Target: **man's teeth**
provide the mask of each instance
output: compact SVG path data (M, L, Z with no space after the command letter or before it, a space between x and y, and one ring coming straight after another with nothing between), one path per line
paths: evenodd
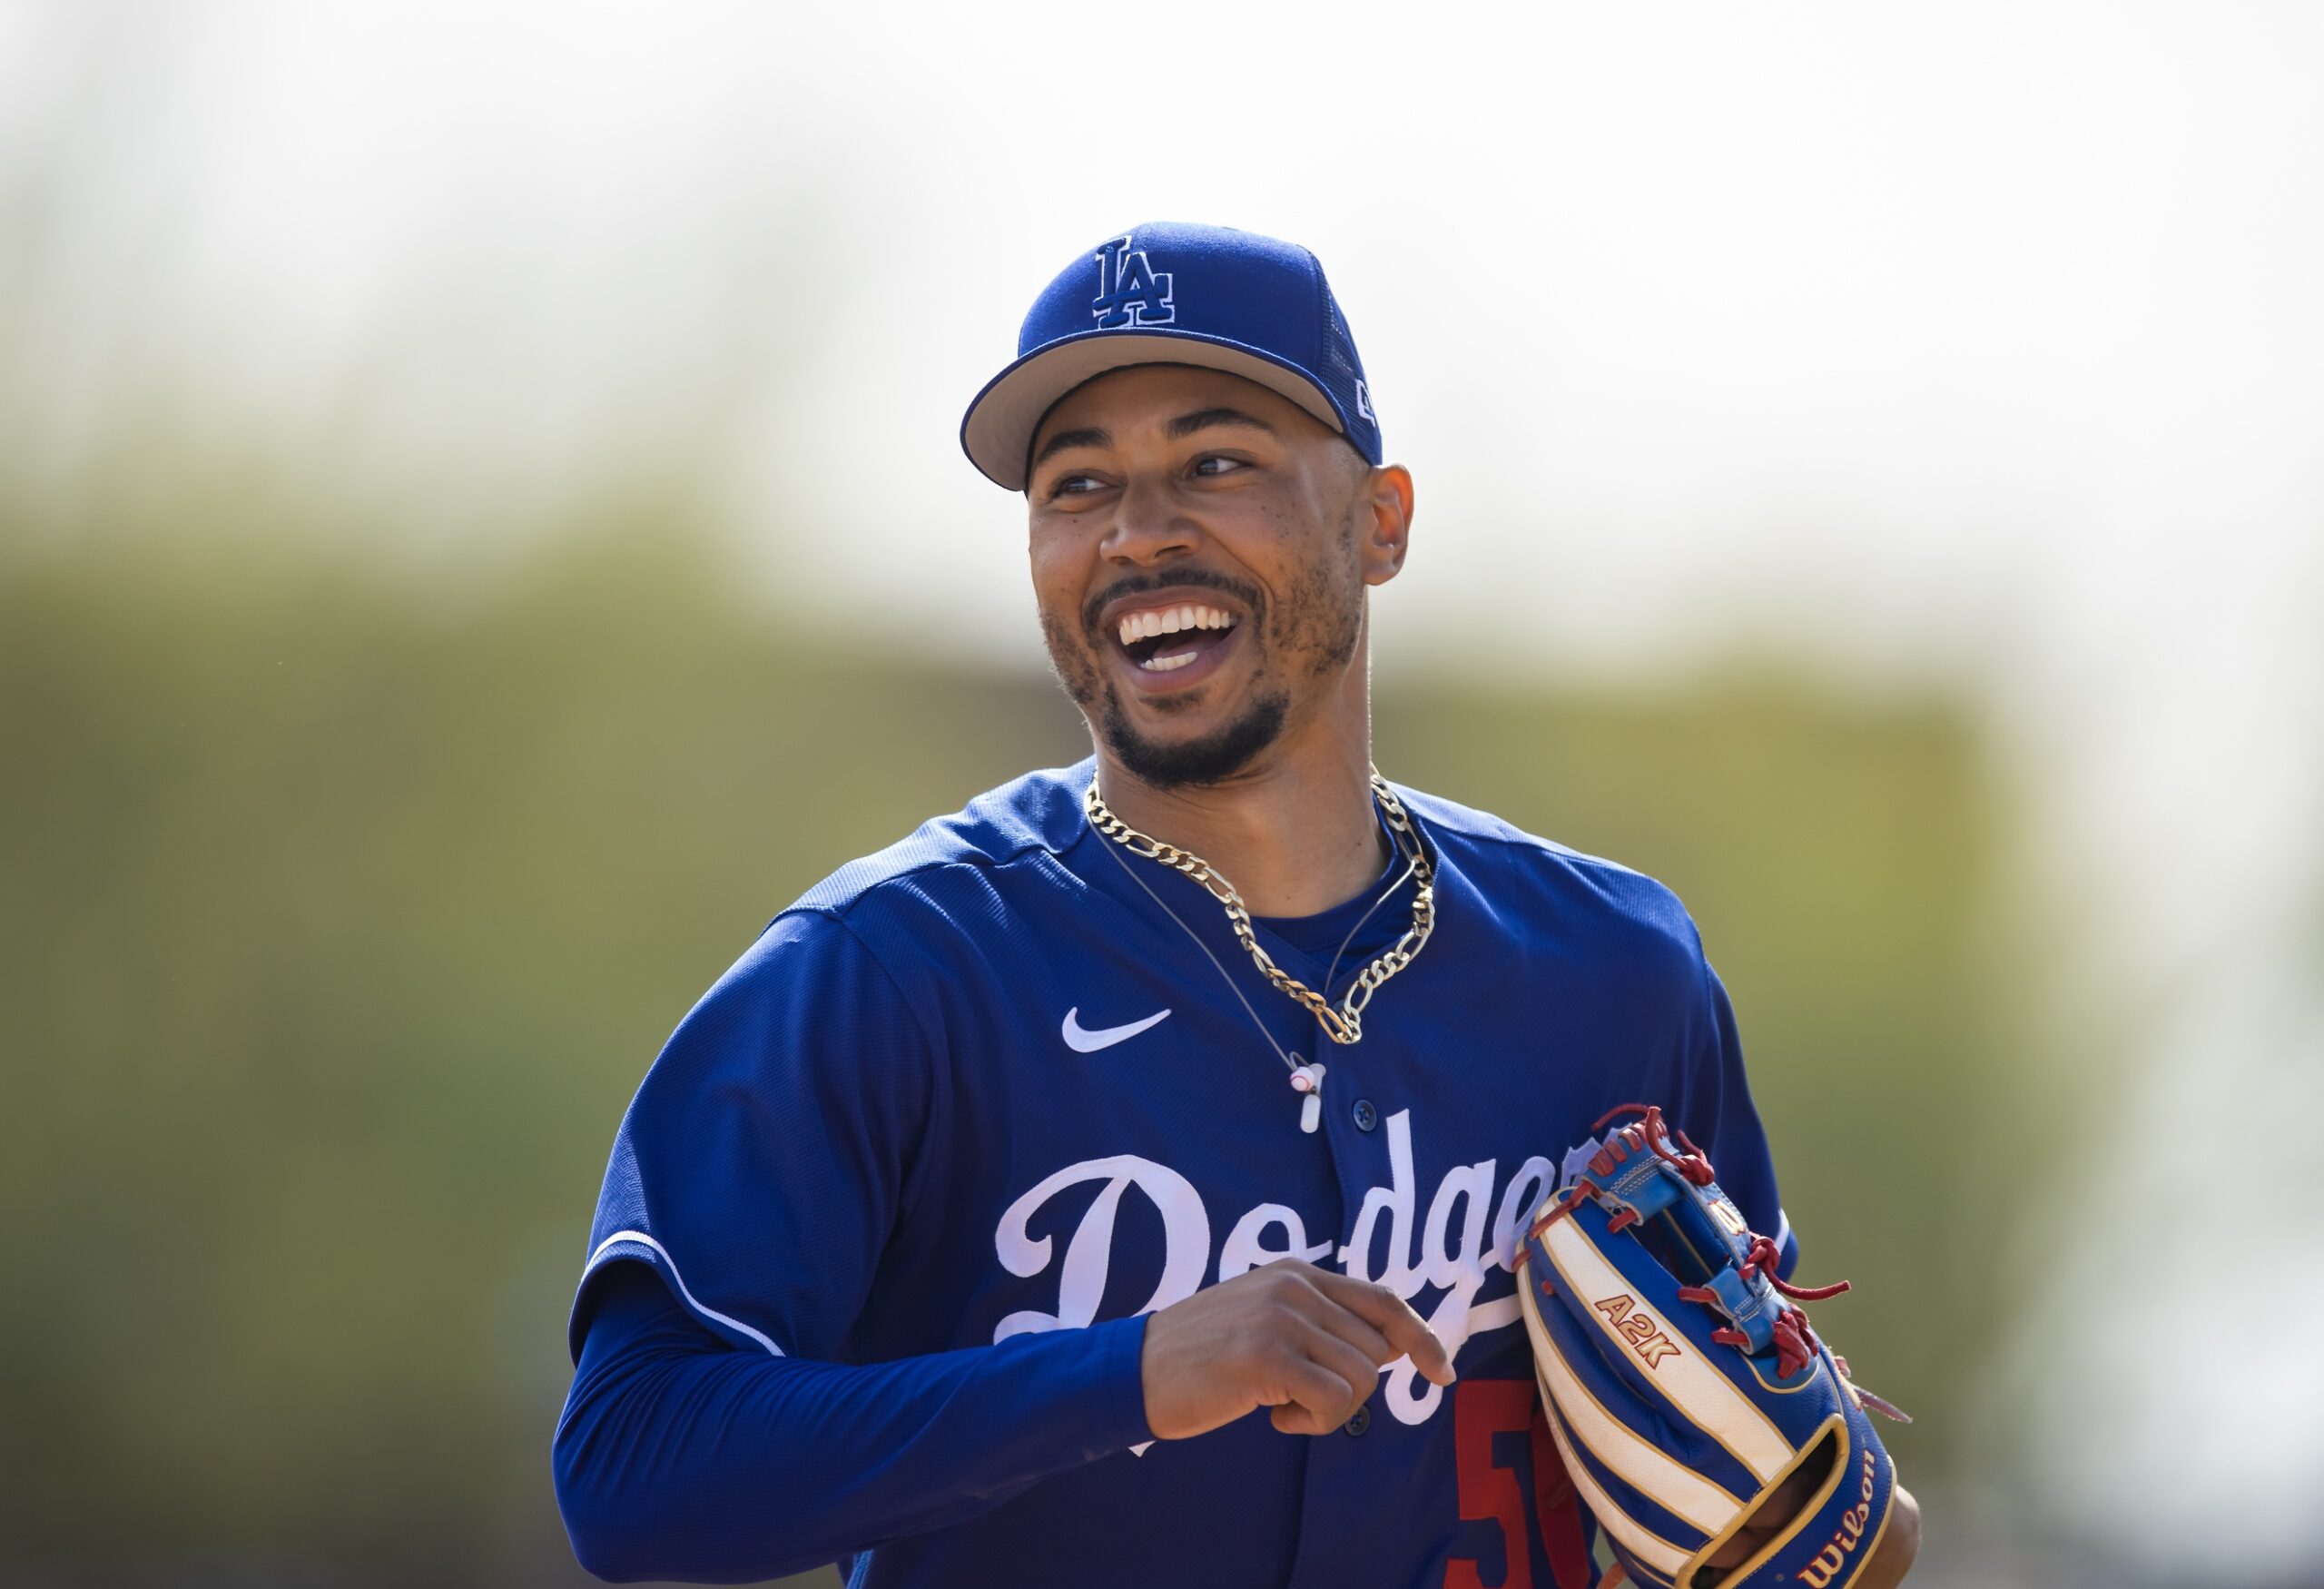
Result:
M1205 606L1190 604L1171 608L1152 609L1128 615L1120 620L1118 631L1121 644L1128 645L1137 640L1185 630L1200 629L1222 630L1233 627L1236 618L1224 611Z

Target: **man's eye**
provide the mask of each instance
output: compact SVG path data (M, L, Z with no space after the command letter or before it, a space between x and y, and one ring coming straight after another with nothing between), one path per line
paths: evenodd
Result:
M1207 455L1195 461L1192 471L1198 476L1214 477L1239 470L1249 467L1242 460L1217 455Z
M1098 489L1100 483L1095 477L1085 474L1070 474L1059 478L1051 487L1049 493L1052 498L1071 494L1081 494Z

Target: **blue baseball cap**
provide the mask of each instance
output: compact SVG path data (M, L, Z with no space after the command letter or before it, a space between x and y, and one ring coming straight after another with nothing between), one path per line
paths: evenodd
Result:
M1135 227L1079 257L1047 286L1022 323L1016 359L977 394L962 419L961 444L970 460L984 475L1011 491L1027 489L1029 448L1042 419L1058 400L1089 380L1114 370L1151 363L1179 363L1221 370L1266 386L1341 433L1374 466L1384 459L1379 428L1354 343L1316 257L1305 248L1254 233L1216 226L1160 222Z

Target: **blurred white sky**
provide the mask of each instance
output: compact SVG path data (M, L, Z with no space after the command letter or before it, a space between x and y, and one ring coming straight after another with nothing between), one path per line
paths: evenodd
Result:
M515 520L501 511L627 458L705 464L776 597L931 646L1035 657L1017 502L975 476L953 441L963 402L1006 358L1030 295L1087 245L1147 218L1210 219L1300 239L1323 256L1363 347L1390 446L1420 477L1415 558L1384 606L1384 656L1652 676L1755 645L1866 676L1965 677L1991 693L2038 815L2025 857L2061 932L2085 934L2089 1001L2153 1000L2119 1205L2152 1209L2164 1231L2101 1255L2153 1276L2155 1239L2192 1275L2316 1248L2290 1223L2177 1229L2162 1199L2225 1107L2323 1103L2324 1029L2314 962L2324 823L2324 8L2306 4L1531 6L1501 10L1269 6L644 7L595 4L95 5L0 4L0 173L38 206L22 420L57 458L157 372L226 419L254 418L430 503L438 555ZM2178 1541L2230 1495L2276 1560L2324 1545L2324 1394L2291 1327L2157 1385L2152 1341L2211 1341L2206 1288L2152 1278L2136 1326L2099 1327L2049 1413L2082 1525Z

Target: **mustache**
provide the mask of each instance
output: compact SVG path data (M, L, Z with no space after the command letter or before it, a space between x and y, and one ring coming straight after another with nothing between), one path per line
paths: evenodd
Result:
M1081 614L1085 633L1098 633L1100 615L1108 605L1124 597L1179 589L1216 591L1235 598L1256 620L1263 612L1264 599L1258 588L1246 581L1209 570L1190 568L1162 575L1130 575L1095 593L1086 601Z

